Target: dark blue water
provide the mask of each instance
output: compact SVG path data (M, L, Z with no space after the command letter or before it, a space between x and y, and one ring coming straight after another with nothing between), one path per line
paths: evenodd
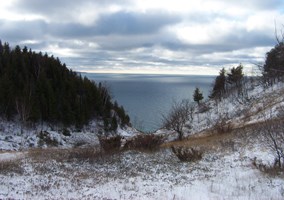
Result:
M122 74L94 74L90 73L85 75L90 79L95 80L95 82L105 82L109 86L114 99L125 108L131 119L133 126L141 130L149 132L153 131L161 127L161 115L167 113L174 101L179 101L183 99L189 99L193 101L193 92L197 86L203 93L203 97L207 98L208 95L215 77L213 76L180 75L144 75Z

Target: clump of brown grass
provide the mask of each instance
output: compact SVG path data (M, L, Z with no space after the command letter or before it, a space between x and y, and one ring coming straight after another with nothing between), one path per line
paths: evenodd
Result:
M173 153L177 156L180 161L185 162L192 162L197 161L202 159L203 152L200 150L196 149L192 147L188 148L190 147L175 146L177 147L173 146L171 148Z
M124 144L124 149L134 149L143 150L147 150L151 151L159 149L160 146L163 142L163 137L158 135L150 134L141 134L127 141L125 145Z
M15 173L19 174L23 174L24 173L24 169L23 169L21 160L17 159L15 160L5 160L0 162L0 174Z
M99 137L99 140L101 148L106 152L115 152L119 151L122 143L122 137L119 135L115 135L117 136L109 137Z

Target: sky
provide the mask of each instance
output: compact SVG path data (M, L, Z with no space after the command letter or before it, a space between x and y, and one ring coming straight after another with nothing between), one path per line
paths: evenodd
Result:
M46 0L11 0L0 2L0 39L2 43L7 42L12 46L16 45L25 46L35 51L45 52L58 58L74 71L89 72L122 73L180 74L217 74L222 67L229 68L243 64L247 73L254 73L256 64L264 63L266 53L276 44L275 35L275 27L280 35L284 22L284 0L150 0L58 0L54 1Z

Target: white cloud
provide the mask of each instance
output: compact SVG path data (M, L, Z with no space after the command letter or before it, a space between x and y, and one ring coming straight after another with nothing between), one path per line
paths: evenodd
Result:
M183 0L116 0L112 1L74 0L59 0L55 3L45 0L13 0L0 2L0 33L2 41L7 41L11 44L22 44L52 54L61 58L70 66L79 66L75 69L92 70L126 70L143 72L184 73L205 73L215 73L222 66L231 66L241 62L251 63L261 61L266 53L274 44L274 20L280 28L284 19L283 0L241 0L237 1L217 0L197 0L193 1Z

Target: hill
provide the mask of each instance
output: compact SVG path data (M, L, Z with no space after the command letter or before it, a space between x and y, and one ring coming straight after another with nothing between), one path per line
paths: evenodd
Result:
M0 117L8 121L17 120L25 125L31 125L42 123L47 123L51 125L67 127L74 126L81 128L94 119L104 121L104 131L115 131L118 125L122 127L129 124L130 119L122 107L112 100L108 90L103 84L94 82L67 68L65 64L62 64L58 58L44 54L34 52L26 47L21 49L18 45L12 50L7 42L3 46L0 40Z

